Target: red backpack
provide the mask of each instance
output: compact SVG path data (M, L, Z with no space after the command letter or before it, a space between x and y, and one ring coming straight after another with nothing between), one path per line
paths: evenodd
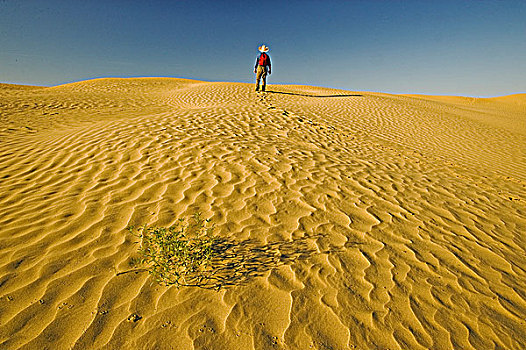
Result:
M262 66L266 66L269 65L269 58L267 54L266 53L262 53L259 58L258 65Z

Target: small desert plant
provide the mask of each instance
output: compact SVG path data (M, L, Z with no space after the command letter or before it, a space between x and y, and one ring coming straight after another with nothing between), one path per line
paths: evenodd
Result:
M211 274L209 265L214 255L214 243L218 240L212 234L214 227L210 225L210 219L202 219L201 214L197 213L192 216L192 222L188 223L183 219L179 219L172 227L153 227L143 226L136 229L132 226L128 227L129 232L140 239L138 251L140 257L132 259L132 265L144 267L155 279L159 284L181 286L198 286L208 279Z

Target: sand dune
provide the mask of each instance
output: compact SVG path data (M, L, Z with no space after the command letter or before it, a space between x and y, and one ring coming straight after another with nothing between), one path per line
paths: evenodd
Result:
M526 94L483 99L458 97L408 96L289 85L270 86L268 94L255 94L252 84L204 82L169 78L138 78L130 79L99 79L46 88L0 84L0 349L525 349L526 339ZM226 274L221 291L203 288L170 288L158 285L145 273L116 274L127 270L138 246L125 229L129 225L169 225L198 211L215 222L217 235L232 242L233 256L224 258L225 267L243 255L254 261L238 275Z

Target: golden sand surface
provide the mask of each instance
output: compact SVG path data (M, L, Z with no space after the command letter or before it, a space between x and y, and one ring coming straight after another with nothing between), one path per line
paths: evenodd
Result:
M270 85L266 94L253 92L253 84L205 82L170 78L105 78L51 87L0 85L0 349L526 349L526 94L494 98L395 95L292 85ZM126 232L127 225L168 226L199 211L216 224L215 234L232 242L234 253L218 262L237 271L224 276L221 290L195 287L168 287L157 284L147 273L116 274L128 270L130 259L137 252L137 239Z

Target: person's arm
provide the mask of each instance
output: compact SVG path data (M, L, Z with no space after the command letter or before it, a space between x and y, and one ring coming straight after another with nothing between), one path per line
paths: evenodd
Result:
M257 72L257 68L259 60L259 55L256 59L254 70L254 74L255 73Z
M268 73L270 76L271 72L271 63L270 56L268 56Z

